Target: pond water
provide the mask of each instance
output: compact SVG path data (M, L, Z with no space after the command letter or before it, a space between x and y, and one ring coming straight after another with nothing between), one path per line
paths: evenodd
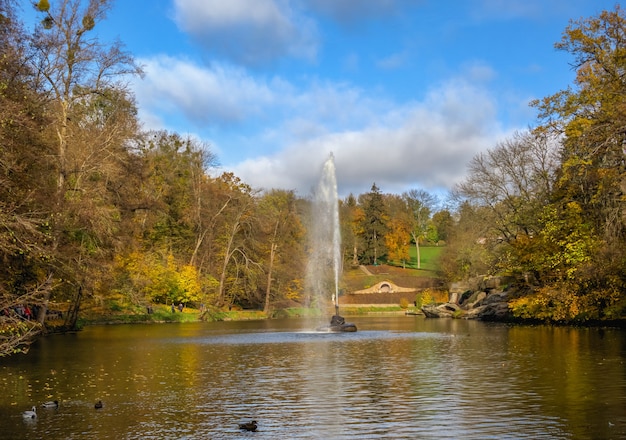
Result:
M488 324L472 321L400 316L348 318L360 329L355 333L316 333L317 323L293 319L261 321L89 327L76 334L48 336L37 342L27 354L0 360L0 439L54 438L59 439L208 439L237 438L276 439L490 439L626 439L626 333L622 330ZM47 400L59 400L59 409L38 408L36 420L24 420L20 413ZM237 424L257 419L258 432L240 432ZM93 409L97 400L103 400L103 409Z

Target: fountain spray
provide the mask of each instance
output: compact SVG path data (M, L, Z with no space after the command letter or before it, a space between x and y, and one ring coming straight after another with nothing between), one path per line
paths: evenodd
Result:
M334 157L332 152L324 164L320 181L316 190L313 205L313 221L311 227L311 254L309 264L309 281L314 293L320 298L327 298L330 282L334 284L332 299L335 311L331 324L336 326L332 330L345 331L356 331L356 325L345 325L344 319L339 316L339 282L341 270L341 240L339 216L339 204ZM328 274L329 267L332 267L332 274Z

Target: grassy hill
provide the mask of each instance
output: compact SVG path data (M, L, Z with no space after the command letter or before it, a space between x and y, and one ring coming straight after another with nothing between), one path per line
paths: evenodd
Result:
M368 288L382 281L390 281L399 286L419 289L439 286L440 282L436 275L439 268L439 257L444 247L421 247L421 268L417 270L417 260L414 246L411 250L411 260L407 262L403 268L402 262L387 262L387 264L373 265L364 266L371 275L370 275L359 267L344 269L341 285L342 289L347 293Z

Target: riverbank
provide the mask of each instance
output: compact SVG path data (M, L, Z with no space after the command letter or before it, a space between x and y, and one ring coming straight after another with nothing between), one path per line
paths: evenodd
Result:
M335 311L329 310L325 313L318 309L298 307L281 309L272 311L269 315L260 310L203 311L189 307L185 307L182 312L178 311L172 312L170 307L162 305L153 306L152 312L136 310L123 310L105 313L96 313L92 310L80 318L78 322L78 329L88 326L99 325L182 323L189 322L249 321L260 320L298 318L330 317ZM415 307L404 307L397 305L362 304L360 305L348 305L340 307L340 314L345 317L364 316L424 316L423 311ZM528 319L502 320L506 322L527 325L544 325L580 327L599 327L626 328L626 320L589 321L572 323L560 322L550 322ZM68 330L62 327L63 321L47 323L47 333L63 332ZM430 319L468 319L461 316L448 316Z
M321 317L325 315L318 309L308 308L289 308L272 311L269 315L259 310L202 311L194 308L184 307L182 313L178 310L172 312L171 307L163 306L153 306L150 311L131 310L103 313L97 313L90 311L79 319L79 327L91 325L108 325L142 323L175 323L205 321L209 322L226 321L243 321L288 318ZM342 307L339 312L343 316L355 316L389 314L400 315L420 313L412 308L407 309L397 305L360 305ZM329 317L333 312L329 310Z
M181 312L176 308L173 312L170 306L162 306L158 305L144 311L132 310L122 310L114 312L104 313L100 313L92 311L84 314L79 320L79 326L94 325L128 324L139 323L175 323L204 321L225 321L234 320L241 321L248 320L267 319L266 314L261 311L251 310L217 311L204 311L186 306Z

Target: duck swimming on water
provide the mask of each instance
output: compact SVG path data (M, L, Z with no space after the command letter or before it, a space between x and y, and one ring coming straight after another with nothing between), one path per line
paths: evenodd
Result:
M41 406L45 408L58 408L59 404L60 403L56 400L53 401L43 402Z
M239 424L239 428L243 430L249 431L253 432L257 430L257 422L258 421L254 420L253 421L241 424Z
M95 409L99 409L103 408L103 404L101 400L99 400L99 401L95 403L94 407Z
M36 412L36 408L34 405L31 410L24 411L22 414L23 418L28 419L35 419L37 416Z

